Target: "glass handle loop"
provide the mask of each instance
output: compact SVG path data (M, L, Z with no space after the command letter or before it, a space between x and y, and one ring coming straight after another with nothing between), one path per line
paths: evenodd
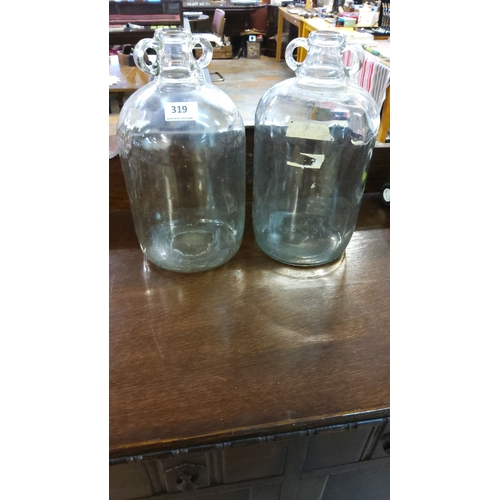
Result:
M133 52L133 56L136 66L140 68L144 72L155 76L158 75L159 69L159 60L160 45L154 40L150 38L146 38L139 41L136 45ZM146 63L145 56L147 49L152 49L156 52L157 56L154 62L150 64Z
M287 46L285 52L285 60L288 66L295 72L302 64L302 63L295 60L293 56L293 51L297 48L302 48L308 51L309 49L309 43L307 39L299 37L292 40Z
M342 52L343 55L347 52L351 52L354 56L352 59L353 61L350 65L346 65L345 67L348 73L349 77L354 75L361 70L364 63L365 58L364 49L358 44L348 44Z
M200 68L205 68L211 62L213 55L213 49L210 41L202 36L192 36L193 43L192 41L191 51L196 45L201 45L202 49L202 53L200 57L196 61Z

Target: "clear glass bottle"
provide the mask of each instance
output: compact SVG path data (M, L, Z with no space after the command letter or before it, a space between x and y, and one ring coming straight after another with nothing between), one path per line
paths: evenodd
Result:
M344 35L331 31L313 31L308 38L297 38L288 44L285 54L286 63L296 71L296 76L275 85L262 96L257 107L255 119L253 213L254 232L259 247L272 258L291 265L312 266L327 263L341 257L353 234L364 189L368 167L373 151L380 122L379 111L376 103L369 93L348 78L362 67L364 59L362 47L352 44L347 45ZM308 52L303 63L297 63L292 55L295 48L304 48ZM342 58L344 52L354 63L346 67Z
M208 270L226 263L239 249L243 235L245 206L245 131L242 118L234 103L224 92L204 80L202 68L206 67L212 59L212 46L208 40L192 35L189 30L164 28L156 30L154 38L141 40L134 49L134 60L139 68L154 76L150 82L131 95L126 101L120 113L117 126L118 146L137 236L143 252L150 261L162 268L180 272L195 272ZM195 45L202 45L202 54L197 61L192 54ZM156 52L156 58L149 58L149 48Z

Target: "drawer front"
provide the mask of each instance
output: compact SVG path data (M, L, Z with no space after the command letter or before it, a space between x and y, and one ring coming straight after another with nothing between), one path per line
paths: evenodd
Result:
M351 428L340 428L318 432L316 435L311 436L304 464L303 471L309 471L351 463L357 462L362 459L366 449L370 444L370 439L378 426L367 424Z
M301 480L299 486L296 500L390 500L390 465L388 459L381 459L354 464L349 467L340 465L337 470L333 469L331 474L327 475L309 477Z
M281 484L274 484L272 485L252 487L248 488L248 487L238 490L227 492L218 492L208 491L204 494L197 495L195 499L212 500L280 500Z
M211 483L210 470L209 464L210 460L209 453L183 453L167 458L158 460L150 465L150 470L154 464L156 474L155 475L159 480L159 485L156 489L156 491L171 493L189 492L209 487Z
M254 479L265 478L282 475L284 471L288 445L288 441L278 441L252 445L231 447L223 450L223 478L225 484Z
M389 500L390 496L390 467L388 462L378 466L374 466L337 474L329 475L324 492L320 500Z
M155 500L171 498L201 498L223 500L279 500L289 441L260 441L256 443L237 443L203 452L182 451L168 457L156 459L146 459L128 464L111 465L110 473L110 500L131 500L149 498L154 495Z
M131 500L151 496L153 492L147 469L146 464L142 463L131 463L127 464L121 464L110 467L109 478L109 500Z
M170 493L164 491L156 494L152 494L151 483L146 474L141 477L136 476L132 482L128 474L131 471L128 463L125 467L115 466L115 468L120 468L120 474L113 473L120 481L119 487L117 488L110 484L110 500L167 500L173 498L181 499L226 500L280 500L282 485L280 480L268 480L246 481L229 485L210 485L204 488L195 486L184 490ZM195 485L194 481L191 486ZM187 484L190 484L188 479Z
M220 500L355 500L388 500L389 482L389 424L387 419L374 420L322 428L237 442L209 445L189 450L179 450L166 452L160 456L137 457L132 461L110 465L110 500L166 500L173 498Z

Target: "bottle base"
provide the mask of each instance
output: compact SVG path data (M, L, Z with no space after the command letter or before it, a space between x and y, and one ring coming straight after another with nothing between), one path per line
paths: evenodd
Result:
M238 240L236 231L224 222L212 220L205 220L194 223L175 223L161 225L154 229L151 244L142 250L149 261L161 268L172 271L184 273L193 273L211 270L224 264L238 251L241 241L241 236Z
M339 259L343 254L348 241L331 223L331 217L306 214L297 214L286 212L276 212L270 217L268 222L259 229L254 227L257 242L260 248L269 256L278 261L292 266L309 267L323 265Z
M308 268L317 267L333 263L341 260L345 255L345 251L343 251L337 256L321 261L295 261L285 260L279 256L273 254L260 247L260 248L266 255L279 262L283 264L295 267Z

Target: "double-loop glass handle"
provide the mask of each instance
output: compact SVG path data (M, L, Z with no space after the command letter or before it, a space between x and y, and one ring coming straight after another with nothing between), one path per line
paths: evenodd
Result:
M139 41L135 46L133 53L133 57L136 65L145 73L156 76L159 74L160 68L158 57L162 47L158 41L152 38L146 38ZM213 49L210 41L205 38L198 36L192 36L191 39L189 50L193 50L196 45L201 46L202 50L201 56L196 61L200 68L205 68L211 62L213 55ZM145 57L147 49L153 49L156 53L156 57L154 61L148 64Z
M309 52L311 45L308 39L299 37L294 39L288 43L285 53L285 60L287 64L294 72L298 70L303 63L295 60L293 56L293 51L297 48L302 48ZM350 64L345 66L349 76L356 74L362 67L365 60L364 51L360 45L356 44L347 44L341 53L342 55L348 52L352 52L353 56Z

